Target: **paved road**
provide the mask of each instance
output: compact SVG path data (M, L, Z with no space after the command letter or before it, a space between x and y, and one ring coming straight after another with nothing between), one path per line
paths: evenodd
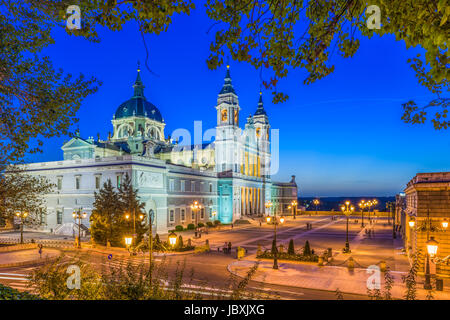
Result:
M194 269L194 284L198 285L197 290L214 292L217 288L228 289L231 282L231 276L227 269L228 264L235 260L233 255L227 255L218 252L214 249L222 246L225 241L233 240L233 246L241 245L245 247L251 252L256 251L258 244L269 248L273 237L273 226L263 224L261 227L255 226L224 231L204 235L199 244L208 238L213 249L212 253L178 256L171 256L166 259L171 273L175 270L176 263L186 261L186 270ZM301 217L294 221L289 221L278 229L278 237L282 243L294 237L298 249L306 239L315 244L315 240L311 241L315 233L321 234L321 238L328 240L327 236L323 238L324 232L332 232L332 228L341 225L334 231L337 238L334 245L337 249L341 246L343 221L333 221L328 217ZM254 292L270 293L272 297L277 297L283 299L336 299L335 292L277 285L265 284L251 281L247 288ZM30 266L23 268L0 269L0 282L21 290L26 289L26 276L36 266ZM103 253L91 252L87 258L91 264L99 268L107 266L117 267L122 263L130 261L137 265L142 258L119 257L113 254L113 258L110 262ZM364 299L368 297L357 295L345 295L344 299ZM313 222L313 230L306 230L306 222ZM351 231L350 239L355 238L360 231ZM74 252L68 252L68 256L74 256ZM156 263L160 262L162 258L156 258ZM318 246L321 241L317 241Z

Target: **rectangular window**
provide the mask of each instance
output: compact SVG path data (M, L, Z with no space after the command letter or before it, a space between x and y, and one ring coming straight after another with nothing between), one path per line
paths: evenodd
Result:
M95 176L95 188L98 189L100 188L100 176Z
M213 186L211 182L209 185L209 192L212 193L213 191Z
M57 180L57 189L60 190L62 189L62 177L58 177Z
M173 223L175 219L174 214L174 210L170 210L169 218L169 222Z
M204 214L205 212L204 208L201 208L201 214L200 218L203 219L204 219Z
M183 179L181 182L181 192L185 192L185 182Z
M75 186L78 191L80 188L81 177L79 176L77 176L76 179L76 186Z
M62 224L63 217L63 213L62 210L57 210L57 224Z
M195 219L195 215L194 211L191 211L191 220L194 221Z
M120 188L121 184L121 181L122 175L117 175L116 178L116 182L117 188Z
M195 192L196 191L195 188L195 181L191 181L191 192Z
M170 179L169 182L169 191L174 191L174 179Z
M181 209L181 221L184 222L185 220L185 209Z

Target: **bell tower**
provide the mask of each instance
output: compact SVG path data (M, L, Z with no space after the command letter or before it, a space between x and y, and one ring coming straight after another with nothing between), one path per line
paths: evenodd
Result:
M236 172L238 167L237 162L238 159L236 139L240 135L239 120L239 112L240 110L238 97L233 87L229 68L228 64L223 87L219 93L216 106L217 114L216 139L215 141L216 172L223 172L231 170Z

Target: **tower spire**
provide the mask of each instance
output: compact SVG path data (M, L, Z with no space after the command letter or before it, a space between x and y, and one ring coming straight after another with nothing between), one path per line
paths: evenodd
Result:
M220 92L220 94L232 93L236 94L236 93L232 84L232 82L230 72L230 67L231 66L227 65L226 75L224 80L224 84Z
M140 63L138 60L137 75L135 82L133 86L134 90L134 97L143 97L144 95L144 90L145 86L144 86L140 76L140 71L141 71L140 67Z
M262 95L262 91L260 91L259 102L258 100L258 105L257 109L255 113L255 117L257 115L264 115L268 116L267 115L263 105Z

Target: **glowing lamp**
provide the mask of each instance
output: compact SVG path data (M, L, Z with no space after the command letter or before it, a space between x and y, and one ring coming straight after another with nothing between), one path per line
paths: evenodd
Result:
M433 238L435 237L430 237L430 241L429 239L426 244L427 246L428 254L432 257L436 255L438 248L438 242Z
M411 228L413 228L415 225L415 220L411 219L413 220L408 221L410 222L408 223Z
M169 243L171 246L175 246L177 240L177 236L176 234L172 232L168 237L169 241Z
M270 215L269 217L268 215L266 218L267 223L270 223L271 219Z
M127 219L127 221L130 217L130 215L129 214L125 214L125 219Z
M132 244L132 237L125 237L125 243L128 247L129 246Z
M447 219L444 219L442 222L442 227L445 229L447 229L448 225L448 223Z
M280 222L282 225L285 221L285 218L283 217L280 218Z

